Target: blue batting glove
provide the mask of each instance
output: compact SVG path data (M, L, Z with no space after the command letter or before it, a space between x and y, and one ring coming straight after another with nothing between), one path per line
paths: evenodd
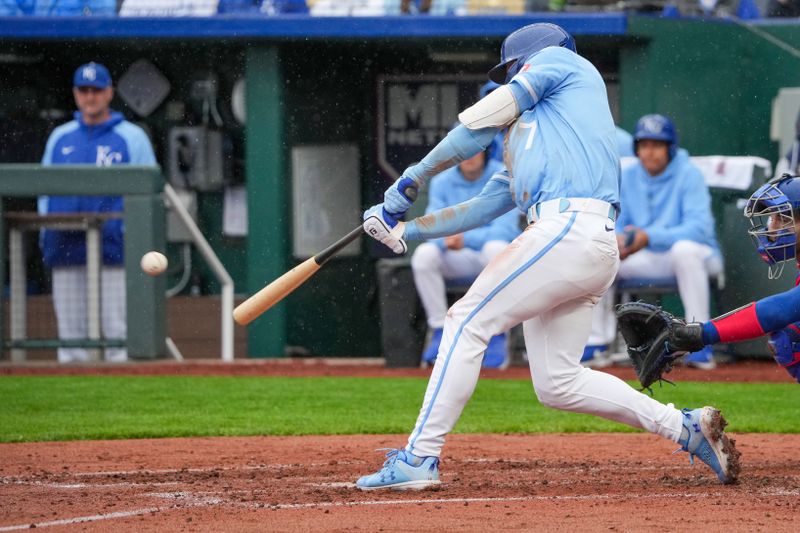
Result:
M394 184L385 191L383 207L388 214L398 219L402 217L405 213L413 204L417 196L418 187L416 183L413 179L401 176Z
M402 214L398 215L392 215L385 209L384 204L378 204L373 206L364 212L362 220L365 220L371 216L378 216L390 229L395 227L397 225Z

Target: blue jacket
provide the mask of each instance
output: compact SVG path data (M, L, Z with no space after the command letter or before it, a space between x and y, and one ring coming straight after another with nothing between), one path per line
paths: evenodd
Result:
M502 164L492 159L487 159L487 164L480 178L471 182L463 178L458 166L452 167L433 177L430 183L428 202L425 213L430 213L468 200L477 195L484 187L492 176L504 168ZM474 250L481 250L484 244L491 240L499 240L510 242L519 235L519 210L513 209L483 226L464 232L464 246ZM439 238L431 241L444 249L444 239Z
M620 190L621 198L621 212L616 225L619 233L627 226L633 225L646 231L649 237L648 249L658 252L668 251L677 240L691 240L718 249L711 207L710 195L701 172L690 160L687 152L681 148L663 172L656 176L650 176L639 161L623 171Z
M108 122L93 126L88 126L82 122L80 112L75 112L75 120L58 127L50 134L42 161L42 165L75 164L91 164L99 166L109 166L118 164L157 165L150 141L142 129L126 121L120 112L112 112ZM83 265L86 261L85 233L76 231L44 230L41 235L40 244L45 265L49 267ZM123 198L116 196L53 196L39 198L39 214L85 212L123 212ZM103 263L107 265L120 265L123 261L123 231L122 220L110 220L104 225L102 239Z

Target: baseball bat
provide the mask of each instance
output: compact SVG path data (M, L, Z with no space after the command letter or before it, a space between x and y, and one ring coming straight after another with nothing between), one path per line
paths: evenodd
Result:
M280 301L315 274L327 261L359 236L364 228L360 225L344 236L314 256L285 273L235 308L233 312L233 318L239 325L247 325ZM417 187L412 185L405 188L402 192L413 202L417 197Z
M301 285L317 272L327 261L355 239L364 231L360 224L347 234L317 254L282 275L240 304L233 310L233 318L238 324L243 326L248 324L275 305Z

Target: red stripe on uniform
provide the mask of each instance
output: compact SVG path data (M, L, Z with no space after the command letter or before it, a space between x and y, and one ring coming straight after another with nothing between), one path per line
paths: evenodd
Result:
M764 335L765 333L758 320L754 302L733 312L713 320L712 321L720 336L720 342L732 342L755 338Z

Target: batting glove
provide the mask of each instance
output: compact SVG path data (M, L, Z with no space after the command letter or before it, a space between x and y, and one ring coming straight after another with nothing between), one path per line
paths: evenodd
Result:
M397 219L401 218L413 204L417 196L418 187L416 183L413 179L401 176L394 184L385 191L383 206L387 213Z
M385 216L387 214L381 203L367 210L364 214L363 228L368 235L382 243L388 247L396 254L401 255L407 253L407 246L402 237L404 230L405 223L390 216Z

